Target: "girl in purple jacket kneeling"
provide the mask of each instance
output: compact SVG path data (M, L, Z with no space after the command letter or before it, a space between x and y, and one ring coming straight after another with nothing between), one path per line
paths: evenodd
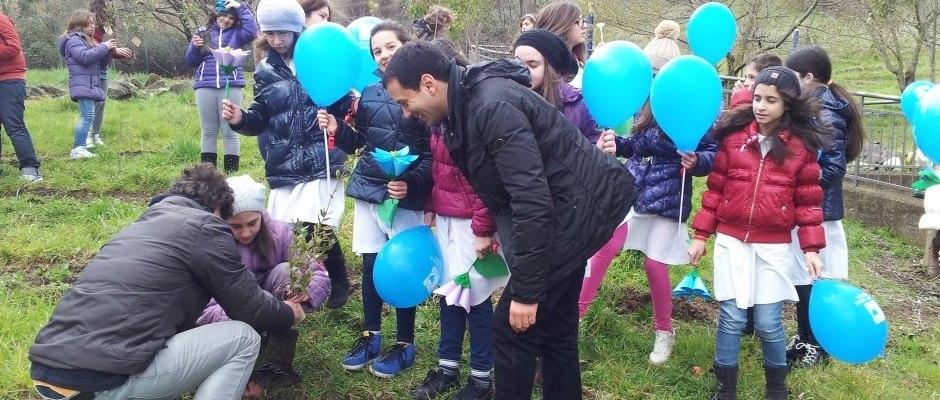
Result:
M234 196L233 216L228 220L230 224L242 262L255 276L260 287L278 299L285 300L291 297L286 291L289 275L288 268L289 248L293 238L293 230L291 224L271 218L265 209L266 199L266 188L246 174L228 178L227 183L232 188ZM268 334L264 363L254 371L250 382L264 388L287 386L299 383L302 379L291 369L299 331L294 329L284 334ZM307 313L319 310L329 294L330 278L321 264L311 265L313 272L308 289L308 298L300 304ZM223 309L212 299L196 323L200 325L229 320Z

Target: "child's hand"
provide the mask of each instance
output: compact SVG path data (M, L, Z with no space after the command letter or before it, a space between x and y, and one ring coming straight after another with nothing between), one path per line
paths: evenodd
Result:
M243 115L241 109L234 103L226 99L222 99L222 118L229 122L229 124L234 125L240 125L242 121L242 117Z
M192 38L193 45L198 48L202 48L203 47L205 43L202 37L198 34L194 34Z
M810 275L815 279L820 278L823 267L823 264L817 252L805 252L805 260L809 270Z
M117 43L115 39L110 39L104 42L103 42L109 50L112 50L116 48L117 47Z
M474 247L476 254L478 258L485 258L487 254L492 250L492 237L487 237L475 236L474 241Z
M117 57L124 58L132 58L133 56L133 52L128 48L116 48L115 50L115 54Z
M325 110L322 109L317 112L317 117L319 125L321 129L327 132L333 132L339 127L334 116L330 114Z
M387 188L389 195L391 198L400 200L406 197L408 188L407 187L407 183L404 181L391 181L387 184Z
M225 7L228 8L236 9L240 7L241 5L242 4L235 0L227 0L225 4Z
M697 154L694 152L684 152L677 150L681 157L681 164L686 170L690 170L694 168L697 163Z
M736 92L741 90L748 89L744 84L743 81L735 81L732 92Z
M604 153L614 155L616 151L615 132L610 129L603 131L601 135L596 144L597 148L603 151Z
M700 239L694 239L691 244L688 251L690 263L694 265L698 265L701 259L706 253L705 241Z
M426 211L424 214L424 222L427 226L432 227L434 227L436 222L436 214L433 212Z

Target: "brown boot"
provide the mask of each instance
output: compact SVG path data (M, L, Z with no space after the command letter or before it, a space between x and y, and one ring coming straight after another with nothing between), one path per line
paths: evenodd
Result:
M934 277L940 276L940 262L938 262L938 257L940 257L940 231L936 230L930 230L926 241L925 252L925 263L927 266L927 275Z
M292 363L295 355L296 345L299 333L295 328L283 333L268 333L265 355L265 363L253 370L250 380L265 389L290 386L300 383L303 379L292 370Z

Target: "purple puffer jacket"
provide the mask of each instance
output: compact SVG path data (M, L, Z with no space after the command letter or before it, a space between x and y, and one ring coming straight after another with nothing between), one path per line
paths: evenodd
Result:
M193 88L224 88L226 83L224 73L218 66L212 53L207 48L218 49L228 46L234 49L239 49L251 43L256 37L258 33L258 26L248 6L237 7L238 16L241 26L223 30L214 21L208 29L200 27L198 33L205 32L209 39L205 41L205 53L196 47L191 39L184 57L186 64L191 68L195 69ZM243 88L245 84L244 71L239 65L229 78L229 87Z
M69 75L68 85L71 99L75 101L80 98L85 98L97 101L105 100L105 94L100 85L100 62L109 57L110 51L103 42L93 46L86 41L87 36L80 32L70 32L59 39L59 51L67 66Z
M430 145L433 160L431 169L431 173L433 185L425 207L426 211L449 217L471 219L471 229L475 236L484 237L491 237L496 231L495 223L482 201L477 195L461 171L454 163L444 143L439 125L431 128Z
M592 143L596 143L600 136L601 130L597 127L597 123L586 107L581 90L578 89L566 82L562 81L559 85L560 99L562 103L561 111L573 125L575 125L584 136Z
M293 232L290 224L272 219L267 212L262 212L263 219L267 228L272 236L274 247L268 263L264 263L259 255L251 252L249 247L240 243L236 243L242 261L255 276L261 288L270 293L280 292L279 288L287 283L287 276L285 270L276 268L279 264L288 262L289 247L293 237ZM310 312L318 310L329 295L330 287L329 277L322 264L318 263L314 268L314 273L308 288L309 300L302 304L305 311ZM223 309L212 298L197 321L199 325L222 321L229 320Z

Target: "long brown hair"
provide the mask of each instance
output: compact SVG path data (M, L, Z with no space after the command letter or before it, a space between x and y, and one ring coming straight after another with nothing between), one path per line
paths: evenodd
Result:
M567 43L567 36L573 25L578 22L582 15L581 9L575 3L561 2L556 2L548 5L539 10L535 20L535 28L547 29L553 32L557 36ZM581 43L574 46L571 50L576 59L581 63L585 62L587 58L586 53L586 43Z
M305 18L312 12L324 8L322 7L327 7L330 12L326 22L332 22L337 18L336 11L329 0L297 0L303 9ZM252 51L255 64L257 64L267 56L267 51L269 47L268 43L264 35L259 32L252 44ZM295 36L295 42L299 36Z
M247 246L251 253L259 256L264 265L269 265L273 262L269 258L274 253L273 250L275 245L272 233L271 233L264 213L262 212L259 220L260 226L258 231L254 238Z
M67 28L61 37L64 37L72 33L77 33L91 46L97 45L97 43L92 36L88 35L81 31L90 24L95 22L95 15L90 11L82 9L74 11L69 18L67 24Z
M90 0L89 9L94 15L96 22L96 31L105 32L104 27L107 26L113 26L110 16L107 11L107 0Z

